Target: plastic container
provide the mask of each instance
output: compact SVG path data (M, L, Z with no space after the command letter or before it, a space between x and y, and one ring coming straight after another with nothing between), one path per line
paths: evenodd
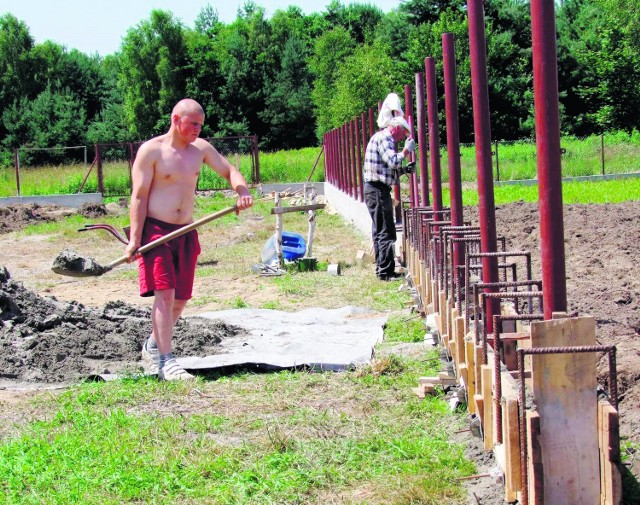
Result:
M297 233L282 231L282 250L283 258L288 261L293 261L303 257L306 252L306 242L303 236ZM276 234L274 234L264 244L261 255L262 264L271 265L277 260L276 245Z

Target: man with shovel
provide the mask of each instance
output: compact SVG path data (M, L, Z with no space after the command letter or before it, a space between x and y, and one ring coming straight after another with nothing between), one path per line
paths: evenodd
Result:
M140 294L144 297L155 296L151 315L152 333L143 345L142 356L150 373L157 373L161 380L192 380L194 376L185 371L177 362L172 352L173 327L179 318L192 294L196 263L200 250L197 231L193 230L153 249L141 256L136 252L141 246L192 222L196 187L201 165L205 163L227 180L238 194L236 210L243 210L253 206L253 199L239 170L231 164L207 141L199 137L204 121L204 111L198 103L191 99L183 99L175 105L171 115L171 124L168 132L144 142L138 151L132 170L132 191L130 209L130 240L124 251L130 263L138 257Z

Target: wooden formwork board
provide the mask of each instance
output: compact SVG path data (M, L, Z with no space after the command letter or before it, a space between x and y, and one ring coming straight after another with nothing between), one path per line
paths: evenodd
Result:
M467 372L467 382L465 383L465 387L468 400L468 410L471 415L476 413L474 398L476 392L475 369L475 343L471 340L465 340L465 349Z
M494 445L494 432L493 428L494 420L493 378L493 368L489 365L482 365L482 394L484 401L484 407L481 417L483 429L484 447L486 451L492 450Z
M459 367L464 363L466 363L466 358L465 354L466 350L464 342L464 317L458 317L455 322L455 333L454 333L456 344L456 352L454 356L455 363L456 369L456 375L459 380L460 377Z
M528 496L528 505L544 505L544 494L543 479L544 479L542 458L540 446L540 419L537 412L527 411L526 416L527 446L527 464Z
M600 479L598 437L598 422L596 387L596 353L563 353L532 356L532 378L534 399L540 419L540 444L544 474L544 501L556 505L570 505L574 504L593 505L600 503ZM531 323L531 343L533 347L595 346L595 320L591 317L557 319Z
M601 485L601 505L619 505L622 501L622 480L619 467L620 461L619 418L617 410L607 401L600 401L598 404L598 426L600 451Z

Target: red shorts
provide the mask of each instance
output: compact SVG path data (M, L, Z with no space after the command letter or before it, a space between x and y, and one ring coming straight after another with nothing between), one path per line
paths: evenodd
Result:
M197 231L193 230L185 234L175 238L148 251L138 260L140 295L144 297L153 296L155 290L175 289L175 299L182 300L191 299L197 258L201 251ZM156 219L147 217L143 229L141 245L146 244L180 228L185 225L167 223Z

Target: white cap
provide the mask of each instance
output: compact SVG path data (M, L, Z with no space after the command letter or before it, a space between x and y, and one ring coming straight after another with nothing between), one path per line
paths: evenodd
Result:
M381 128L388 126L390 119L395 116L404 116L399 96L395 93L389 93L385 99L381 107L377 121L378 126Z

